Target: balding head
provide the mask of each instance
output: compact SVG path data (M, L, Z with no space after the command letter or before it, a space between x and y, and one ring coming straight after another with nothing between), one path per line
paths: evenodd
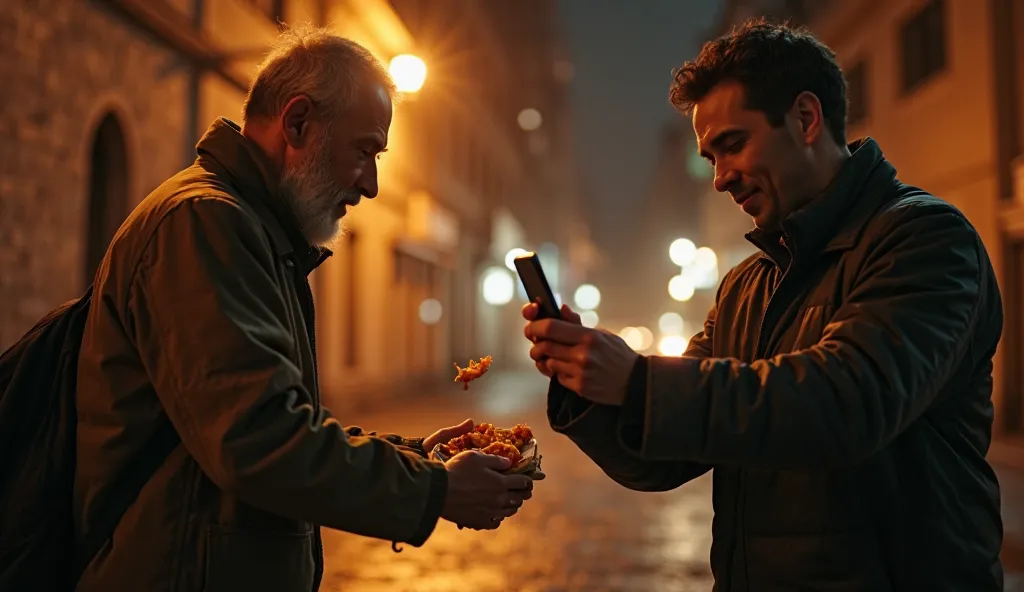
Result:
M378 192L376 158L386 148L396 90L393 82L381 63L365 48L324 28L305 26L284 31L258 70L243 106L243 134L258 146L278 168L281 179L276 191L290 206L305 237L311 244L329 244L340 230L340 221L348 208L357 204L361 197L374 198Z
M243 123L255 118L274 118L280 116L288 102L298 95L304 95L327 114L339 114L355 102L359 94L371 87L383 89L392 101L397 92L390 75L380 62L365 47L332 32L329 28L304 25L285 29L260 66L247 94L243 107Z

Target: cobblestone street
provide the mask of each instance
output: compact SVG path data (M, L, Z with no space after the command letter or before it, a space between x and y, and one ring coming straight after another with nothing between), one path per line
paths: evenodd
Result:
M400 554L393 553L389 543L324 529L326 569L322 590L333 592L455 592L655 591L659 592L710 591L712 584L709 563L711 508L709 475L670 493L644 494L628 491L610 480L565 438L547 428L543 408L545 383L534 371L519 373L494 373L473 384L467 393L455 386L450 393L392 408L387 412L365 412L342 420L370 429L425 436L437 428L458 423L465 418L507 426L526 421L536 432L547 479L537 483L533 500L495 532L460 531L447 521L440 521L433 535L421 549L405 546ZM1016 540L1024 531L1021 512L1024 507L1024 476L1001 471L1007 538ZM1022 566L1015 549L1013 556L1004 556L1007 570L1006 590L1024 590L1020 575Z

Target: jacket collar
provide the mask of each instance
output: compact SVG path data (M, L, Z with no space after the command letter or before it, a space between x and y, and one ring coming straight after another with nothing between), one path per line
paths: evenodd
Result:
M212 123L196 146L200 164L211 165L227 177L231 185L237 189L238 197L252 206L270 234L277 253L283 257L293 256L304 272L308 274L332 254L329 249L309 245L301 232L292 210L278 192L280 177L258 146L242 135L240 126L228 119L221 117Z
M870 137L850 143L851 155L822 194L784 220L781 233L755 229L746 235L747 239L761 250L764 256L783 268L787 261L805 263L824 253L846 250L854 247L871 216L886 199L895 182L896 170L884 157L878 144Z

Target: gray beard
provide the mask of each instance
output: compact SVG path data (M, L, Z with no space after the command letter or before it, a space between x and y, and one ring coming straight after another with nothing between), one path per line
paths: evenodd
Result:
M329 164L331 160L326 140L326 133L313 143L307 157L292 169L283 171L278 193L290 207L303 235L311 245L328 247L344 234L344 230L339 213L345 201L357 201L360 196L359 190L355 188L341 189L330 174Z

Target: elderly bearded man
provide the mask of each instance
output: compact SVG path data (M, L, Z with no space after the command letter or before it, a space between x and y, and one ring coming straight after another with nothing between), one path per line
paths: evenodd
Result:
M992 358L1001 333L1002 307L994 271L977 232L954 206L897 180L895 170L872 139L846 144L846 83L831 51L805 32L754 22L705 46L698 57L677 70L670 99L692 119L699 151L715 168L715 189L729 195L756 224L748 238L760 250L725 275L705 324L681 358L640 357L613 334L581 327L572 311L564 310L565 320L539 320L525 327L539 370L553 377L547 409L553 428L566 434L612 478L633 490L670 490L713 469L714 524L711 563L718 591L833 590L876 592L891 590L1002 591L1000 508L997 480L985 457L992 430ZM534 320L537 305L527 305L523 316Z
M429 537L439 517L476 529L493 529L531 496L532 480L522 475L500 475L508 460L469 451L444 464L424 458L433 444L472 429L472 422L440 431L422 441L370 435L344 429L320 402L315 355L313 303L307 276L324 258L346 210L378 195L376 157L386 148L395 86L367 50L326 30L311 28L287 31L261 67L244 103L242 128L224 119L214 122L197 146L198 160L148 195L118 232L98 272L79 367L78 470L74 503L78 536L86 535L138 456L149 454L154 434L171 429L181 439L120 520L110 542L89 563L77 588L82 591L259 590L307 592L318 589L324 567L319 525L419 546Z

